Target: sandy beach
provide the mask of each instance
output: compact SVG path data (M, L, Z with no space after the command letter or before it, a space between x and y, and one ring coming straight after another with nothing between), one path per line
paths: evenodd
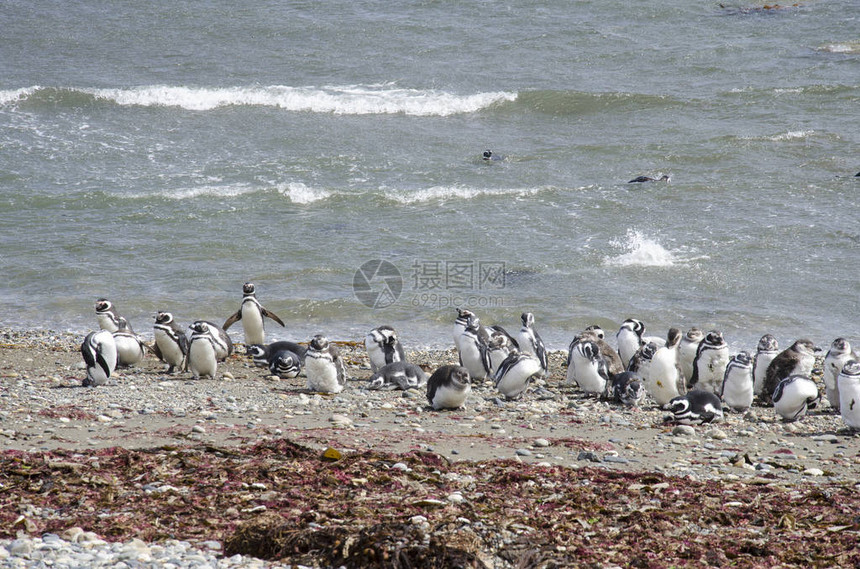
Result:
M822 500L832 507L825 526L801 524L801 509L768 530L811 531L827 553L857 563L859 554L840 549L843 540L858 538L857 494L860 489L860 435L848 430L826 402L801 421L784 424L772 409L755 407L743 415L729 415L724 423L679 429L663 422L665 412L648 403L632 410L589 397L573 388L562 387L564 353L551 353L549 379L531 387L519 401L502 401L489 383L477 386L462 410L437 412L429 408L423 391L369 391L362 388L372 371L362 344L340 342L351 379L345 392L335 395L309 393L302 378L278 380L243 356L233 355L220 367L218 380L192 380L187 373L165 375L162 364L150 355L136 368L120 370L109 386L80 388L85 373L78 348L82 338L61 332L1 330L0 339L0 436L6 464L0 492L4 505L3 538L82 526L94 512L73 507L39 517L20 505L49 501L51 492L32 491L33 475L18 484L10 461L85 465L99 457L131 452L137 456L168 455L190 449L220 457L266 455L279 445L294 445L301 460L318 466L351 462L359 470L341 482L348 488L371 490L372 471L389 477L428 468L449 481L483 470L497 473L487 480L499 495L488 498L489 488L478 491L468 485L416 498L396 519L410 527L463 518L475 529L465 506L481 500L503 503L509 490L536 500L558 500L558 484L582 488L575 480L614 480L637 496L654 493L653 487L707 488L734 522L706 531L731 544L739 531L749 538L749 519L734 514L742 510L767 518L774 513L761 510L762 494L793 496L847 494L847 501ZM581 535L544 533L541 509L526 514L519 530L509 516L483 522L504 538L495 549L482 539L471 548L470 566L537 566L566 557L576 538L596 543L588 515L573 524ZM261 509L241 508L212 524L209 538L230 544L229 536L256 520L271 529L273 513L280 521L301 520L305 530L366 527L368 514L306 520L308 503L284 510L265 506L279 500L270 495ZM787 545L710 558L706 548L686 560L697 567L731 559L741 566L793 565L783 553L795 550ZM409 360L431 369L458 359L452 351L408 351ZM291 556L280 550L268 556L324 565L333 559L311 549ZM200 527L183 536L173 531L142 531L145 540L171 535L178 539L200 538ZM116 527L109 533L86 527L111 541L136 535L132 527ZM539 490L536 495L523 481L501 483L502 475L524 474ZM386 496L416 493L406 482L386 490ZM598 566L625 565L621 543L619 553ZM503 551L520 542L518 555L506 560ZM664 566L645 555L638 566ZM825 564L823 555L806 559L809 565ZM521 537L534 534L531 548L523 546ZM340 547L341 564L352 566ZM116 487L130 483L117 474ZM161 476L160 483L174 484L170 476ZM100 506L110 512L112 499Z

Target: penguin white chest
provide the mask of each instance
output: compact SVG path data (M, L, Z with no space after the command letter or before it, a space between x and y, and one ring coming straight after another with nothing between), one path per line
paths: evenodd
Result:
M173 365L177 365L181 364L184 355L178 342L175 341L166 331L156 328L154 331L154 339L166 363Z
M214 348L211 342L206 339L196 339L191 342L189 350L189 355L188 364L193 376L198 379L201 376L208 376L214 379L217 371L217 361Z
M241 321L243 328L246 345L261 344L265 344L265 340L263 317L259 307L253 302L247 301L242 304L241 311Z
M307 378L307 385L310 390L319 392L330 393L338 393L343 390L343 385L338 382L338 376L337 367L333 361L327 358L315 357L308 355L305 361L305 367Z

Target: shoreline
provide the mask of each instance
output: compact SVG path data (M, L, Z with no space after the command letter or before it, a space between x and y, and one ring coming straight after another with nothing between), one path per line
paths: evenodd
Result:
M306 473L328 467L322 453L328 449L338 458L330 468L344 468L336 487L353 494L332 498L333 511L353 503L355 492L370 491L374 480L387 481L382 496L398 496L397 517L408 525L415 515L440 524L441 515L473 519L467 504L502 501L511 488L533 492L538 503L557 493L551 489L560 484L572 492L576 479L601 480L616 492L634 486L707 488L734 512L743 502L753 516L755 496L783 493L787 496L860 491L860 434L848 431L825 403L798 423L781 423L772 409L755 407L744 415L729 415L724 423L679 429L662 423L665 412L646 403L642 408L624 409L559 385L564 376L562 352L551 352L549 380L536 382L519 401L500 401L491 385L477 385L462 411L430 411L423 391L370 391L360 388L371 373L363 345L339 344L352 380L343 392L334 396L307 393L302 375L292 380L276 380L242 356L231 356L219 369L219 380L191 380L190 374L164 375L162 364L149 354L138 368L120 371L112 385L90 388L80 387L84 372L78 346L82 338L64 333L2 329L0 333L0 436L6 468L16 460L36 464L54 481L101 464L95 472L117 477L116 496L139 493L147 483L181 488L175 471L137 482L105 464L149 462L155 455L170 463L185 455L203 458L222 467L221 476L268 449ZM245 524L271 524L258 507L288 493L296 506L269 511L289 518L314 506L317 494L299 497L283 487L267 501L256 499L223 520L208 534L204 526L174 538L225 543ZM81 525L93 515L72 506L61 522L15 506L0 537L30 536L44 531ZM454 486L416 494L414 485L440 476L480 478L488 487L462 486L458 500ZM406 350L410 361L436 366L457 361L454 349L430 351ZM50 501L50 494L27 492L36 478L30 477L19 487L9 487L4 499L16 504ZM111 521L118 513L109 503L101 529L114 528L109 536L96 527L83 527L109 541L136 536ZM368 527L350 514L341 517L330 512L320 528ZM860 529L853 517L829 524L842 529L826 538L842 539ZM484 520L511 544L530 531L506 529ZM530 529L547 513L537 508L519 522ZM545 554L564 558L566 541L558 541ZM104 493L105 487L89 483L83 489ZM773 566L773 547L761 566ZM307 520L299 524L308 532L317 527ZM377 516L386 514L374 505L364 504ZM406 476L403 481L390 488L391 479ZM54 472L61 463L79 464ZM259 483L271 487L274 480L267 478ZM242 497L254 490L238 488ZM302 484L324 483L307 478Z

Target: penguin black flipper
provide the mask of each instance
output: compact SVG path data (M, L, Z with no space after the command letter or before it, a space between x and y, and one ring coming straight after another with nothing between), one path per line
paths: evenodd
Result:
M283 327L285 327L284 322L274 313L261 306L260 305L261 314L265 317L267 317L273 320L279 324ZM225 322L225 330L227 325Z
M241 307L237 312L232 315L227 319L222 327L222 329L226 331L228 328L240 320L242 316L241 313Z
M164 361L164 359L160 349L158 346L157 342L154 342L153 346L149 346L145 344L144 344L160 361ZM187 350L183 352L183 353L187 353Z

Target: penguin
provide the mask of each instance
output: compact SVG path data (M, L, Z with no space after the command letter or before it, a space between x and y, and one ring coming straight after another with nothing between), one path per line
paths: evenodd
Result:
M118 329L113 334L117 351L117 367L127 367L138 364L144 359L146 347L141 338L131 331L125 318L120 316L118 319Z
M292 350L282 349L271 353L268 359L269 363L269 369L272 375L277 376L282 379L289 379L297 377L301 371L301 357Z
M759 341L754 361L753 371L754 383L754 395L759 398L763 397L764 384L767 368L779 352L777 340L772 334L765 334Z
M516 337L517 343L521 352L536 356L540 362L544 375L548 375L548 361L546 348L540 336L534 327L534 315L528 311L521 314L522 327Z
M299 357L300 363L304 361L306 352L306 348L294 342L288 341L277 341L266 345L254 344L246 347L246 355L250 355L255 366L267 368L269 367L274 356L281 351L290 351Z
M721 422L724 417L720 398L714 392L699 390L695 390L672 399L667 407L672 414L665 421L688 425L698 425L708 423Z
M727 408L739 413L747 411L752 404L754 396L753 383L753 364L751 355L747 351L742 351L732 357L726 368L722 385L720 395Z
M687 380L692 377L693 369L693 364L697 352L698 346L705 337L704 332L700 329L696 327L692 327L684 334L679 347L679 363L683 377Z
M773 407L785 422L792 422L804 417L809 409L815 408L821 397L818 387L810 377L805 375L792 375L781 380L772 394Z
M307 378L307 388L312 391L326 393L339 393L344 389L347 379L344 361L340 356L339 351L336 346L330 343L326 336L317 333L310 342L305 357L305 371Z
M625 367L617 351L608 344L604 339L605 335L603 330L598 325L590 325L582 332L579 335L575 336L569 345L567 361L568 369L566 383L570 383L572 374L575 372L571 370L571 357L577 344L583 341L591 341L597 344L603 357L606 361L609 368L610 374L617 374L625 371Z
M567 372L573 370L573 374L568 376L569 380L575 381L584 392L602 396L606 394L610 379L610 374L607 363L601 354L598 346L595 342L587 340L577 343L571 356L571 363Z
M436 410L462 408L471 390L471 379L468 369L462 366L446 365L437 369L429 378L427 384L427 398L431 406Z
M459 339L459 356L461 365L469 371L470 379L483 380L488 377L491 367L489 355L489 335L476 316L471 314L467 325Z
M96 301L95 306L96 317L101 329L106 330L112 333L117 331L119 327L119 318L121 317L112 302L105 298L101 298ZM128 329L134 333L129 323Z
M81 384L85 387L92 387L106 384L116 367L117 363L117 351L114 337L110 331L103 329L89 333L85 338L81 346L81 353L86 365L86 376Z
M376 373L379 369L387 364L400 361L406 361L405 352L398 338L396 331L390 326L380 326L371 330L365 337L365 345L370 361L372 372Z
M659 407L664 408L674 398L686 392L685 379L679 362L682 339L680 330L676 328L669 328L666 345L656 350L652 358L648 371L647 377L644 381L644 388Z
M453 336L455 347L460 351L460 337L468 326L470 318L475 317L474 313L466 309L457 308L457 317L455 320L453 328Z
M823 370L823 380L825 387L825 393L829 403L838 413L840 410L840 397L838 387L838 379L843 367L849 360L853 359L850 343L844 338L840 337L833 341L829 350L824 359Z
M225 361L233 352L234 348L232 340L226 332L216 324L210 321L198 320L188 327L192 330L192 336L195 329L194 325L205 324L212 339L215 354L217 361ZM190 343L189 348L190 351Z
M187 359L187 366L195 380L203 376L207 376L214 380L217 373L218 362L226 358L225 354L223 358L218 355L227 352L226 347L221 336L222 330L210 322L204 321L196 321L190 325L191 334Z
M650 369L653 357L659 348L654 342L649 342L640 346L640 348L629 361L625 371L631 371L638 374L647 381L650 374Z
M666 182L670 182L670 176L665 174L657 178L646 176L639 176L635 178L628 181L628 183L635 183L656 182L661 181Z
M720 331L713 330L709 332L699 345L694 363L692 376L688 379L687 384L688 389L703 390L718 393L725 375L725 371L729 360L729 349Z
M158 358L167 365L166 373L173 374L177 365L180 370L185 369L189 341L184 331L174 320L173 314L161 311L155 315L154 334L154 344L153 351Z
M646 394L646 390L643 385L642 378L634 372L623 372L612 377L611 386L611 395L613 401L627 407L635 407L640 405L644 399Z
M815 360L815 353L818 349L810 339L798 339L788 348L779 353L772 361L767 368L762 390L762 399L765 404L771 403L774 391L781 380L793 375L810 376Z
M504 361L510 354L519 352L517 345L515 345L509 336L502 334L490 335L487 346L487 350L490 363L489 375L494 375Z
M283 321L274 313L263 307L256 297L255 284L246 281L243 286L243 298L239 310L228 318L222 327L225 331L234 323L241 319L244 333L245 345L265 344L264 317L268 317L284 327Z
M506 158L502 155L495 154L490 150L485 150L482 154L482 160L487 161L501 161Z
M529 385L532 380L541 377L544 373L542 365L537 356L513 350L500 364L494 374L493 378L496 389L507 399L511 400L519 398Z
M411 388L419 388L425 386L428 379L428 375L422 368L415 364L403 361L398 361L384 365L375 373L369 378L368 383L365 388L370 390L389 389L397 389L405 391Z
M645 330L645 325L640 320L629 318L622 323L616 335L616 342L619 355L626 370L630 360L643 344L642 337Z
M839 407L842 418L845 424L852 430L860 430L860 362L854 359L852 359L845 363L837 379L837 384L840 401Z

